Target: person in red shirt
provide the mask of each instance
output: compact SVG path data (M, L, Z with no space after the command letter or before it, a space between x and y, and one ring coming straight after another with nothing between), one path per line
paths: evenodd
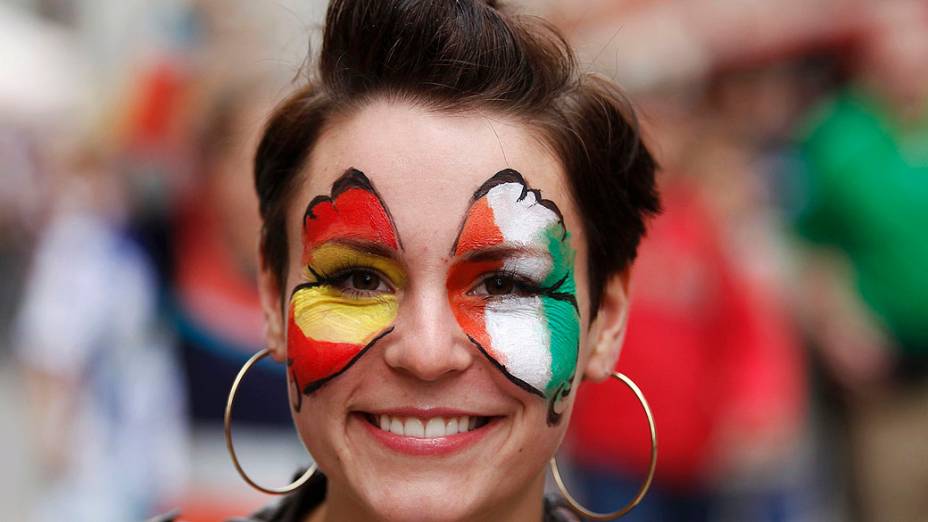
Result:
M780 302L765 288L745 275L722 246L720 226L695 194L676 177L663 190L666 212L655 219L642 245L630 298L629 327L617 370L635 379L649 400L656 423L660 454L652 493L630 517L634 520L706 520L715 503L712 484L731 470L744 455L757 455L792 439L801 417L805 394L799 348ZM647 470L649 441L646 422L633 396L619 386L590 385L580 387L567 446L592 509L611 510L633 496Z

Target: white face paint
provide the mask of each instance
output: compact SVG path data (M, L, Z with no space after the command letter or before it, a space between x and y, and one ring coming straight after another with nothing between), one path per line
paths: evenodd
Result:
M496 175L477 191L453 250L454 255L461 258L449 279L449 295L459 323L471 340L516 384L543 397L555 402L569 393L578 355L579 322L573 273L573 250L560 213L553 202L542 199L539 192L528 188L521 176L515 171L505 170ZM481 277L483 290L474 295L473 286ZM558 415L551 415L548 422L556 422Z

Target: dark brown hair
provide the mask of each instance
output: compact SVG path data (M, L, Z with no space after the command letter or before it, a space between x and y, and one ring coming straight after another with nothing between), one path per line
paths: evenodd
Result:
M255 156L255 178L263 225L261 244L262 262L282 291L288 267L287 209L301 169L326 125L379 97L406 101L434 110L452 112L475 110L494 111L532 127L562 162L585 229L588 245L591 312L595 316L608 277L626 268L633 261L649 215L659 211L652 156L641 141L633 111L615 84L597 75L580 72L568 43L554 28L537 18L512 15L492 2L473 0L333 0L328 10L318 68L305 84L280 104L271 115Z

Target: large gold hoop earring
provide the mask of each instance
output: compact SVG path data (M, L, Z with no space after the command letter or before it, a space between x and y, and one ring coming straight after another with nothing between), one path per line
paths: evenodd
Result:
M256 483L245 473L238 460L233 446L231 430L231 412L238 387L245 374L260 360L271 352L265 348L255 354L246 362L237 375L233 383L227 400L224 417L224 426L226 445L233 464L244 481L254 488L264 493L277 495L290 493L304 485L318 468L314 462L303 475L294 482L284 487L278 488L266 488Z
M623 516L629 512L641 502L650 488L656 468L657 456L657 440L654 419L649 406L643 394L636 384L628 377L615 371L611 376L625 384L635 394L645 413L649 426L651 441L651 448L649 469L646 477L634 499L617 511L606 513L597 513L588 509L575 500L568 491L560 475L555 458L550 459L550 469L555 482L561 493L571 509L580 516L593 520L601 521L612 520Z

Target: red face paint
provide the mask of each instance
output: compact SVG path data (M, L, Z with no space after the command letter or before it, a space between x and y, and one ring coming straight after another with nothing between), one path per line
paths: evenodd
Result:
M398 250L401 246L393 222L384 204L366 176L356 169L350 169L334 183L330 196L318 196L311 201L305 213L303 235L303 261L307 281L294 289L291 295L288 319L288 354L291 377L299 393L310 393L346 370L381 337L391 331L396 308L395 296L388 294L377 296L354 296L344 293L336 282L340 273L352 270L372 270L402 280L401 270L393 262L365 250Z
M305 211L303 228L304 264L311 264L308 258L312 250L326 242L336 240L350 240L374 243L396 251L400 246L392 219L381 199L366 176L356 169L350 169L332 185L332 196L319 196L313 199Z
M291 309L288 327L288 347L291 358L291 370L300 383L311 384L341 371L345 366L363 347L353 343L338 343L312 339L305 336L294 321L292 307ZM305 388L305 384L301 389Z

